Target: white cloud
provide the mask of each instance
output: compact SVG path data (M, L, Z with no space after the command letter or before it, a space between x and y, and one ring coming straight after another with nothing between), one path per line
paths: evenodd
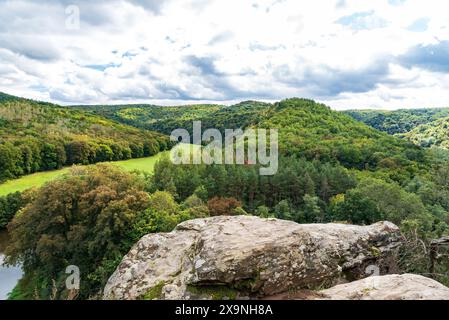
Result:
M441 58L433 64L428 55L420 61L419 48L439 48L449 40L449 12L444 0L369 1L349 0L312 1L284 0L240 1L210 0L127 1L123 0L23 1L0 0L0 91L64 104L140 102L172 104L211 101L227 103L245 99L276 100L293 96L301 96L316 99L337 108L374 107L391 108L401 107L444 106L449 97L446 86L449 71L430 68L445 63ZM80 7L80 30L73 30L65 28L66 6L74 3ZM406 66L403 59L412 55Z

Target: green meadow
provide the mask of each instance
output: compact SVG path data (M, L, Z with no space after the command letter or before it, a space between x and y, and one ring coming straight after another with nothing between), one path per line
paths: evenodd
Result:
M10 180L0 185L0 196L2 196L19 191L23 191L33 187L39 187L43 185L47 182L55 179L69 172L70 167L66 167L59 170L40 172L18 178L19 179ZM127 171L141 170L140 171L152 172L155 164L164 154L168 154L168 152L163 152L151 157L133 159L114 162L110 163L122 168Z
M0 185L0 196L4 196L19 191L23 191L35 187L39 187L43 185L47 182L55 179L69 172L70 167L66 167L59 170L40 172L24 176L20 178L8 181ZM152 172L157 161L162 157L171 153L169 151L165 151L153 156L144 158L139 158L121 161L111 162L107 162L128 171L132 171L137 170L151 173ZM185 152L190 145L190 152L198 152L199 148L196 146L186 144L188 145L181 145L180 152Z

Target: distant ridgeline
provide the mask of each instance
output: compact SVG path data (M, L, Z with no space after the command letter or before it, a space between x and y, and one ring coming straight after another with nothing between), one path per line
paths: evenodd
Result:
M50 183L35 192L36 199L14 218L11 224L13 238L9 256L14 261L24 261L28 279L19 285L15 293L25 293L27 297L33 297L39 284L44 290L43 298L51 295L51 279L61 279L67 263L79 266L86 276L81 283L81 298L96 297L123 256L138 239L148 233L171 231L181 221L212 216L253 214L265 218L272 217L304 223L339 221L365 225L384 220L397 224L408 240L400 256L401 273L428 273L428 248L422 246L449 234L449 172L448 151L437 153L394 135L377 130L347 115L311 100L294 98L271 104L250 101L231 106L205 105L176 107L144 106L83 106L67 108L4 96L6 101L0 103L0 138L0 173L12 176L72 163L85 163L151 154L168 146L167 134L178 128L191 128L193 120L201 120L204 128L232 129L252 127L279 130L279 169L274 176L259 176L257 165L174 165L166 156L160 159L151 175L139 176L127 173L111 166L100 165L84 168L84 175L72 174ZM439 281L449 283L448 259L437 264L434 274ZM75 218L65 222L64 228L54 227L55 222L64 221L65 210L60 210L61 194L67 195L66 206ZM5 201L5 223L9 221L21 199L12 197ZM74 241L62 242L60 246L53 245L58 237L73 237ZM104 201L105 190L113 190L105 193L112 201ZM89 179L100 182L101 189ZM159 130L159 134L142 129Z
M438 119L429 123L423 124L404 134L403 136L414 143L423 147L438 147L446 149L449 149L449 117L443 117L445 118Z
M428 109L404 109L392 111L372 110L351 110L342 112L351 117L381 131L391 134L406 133L423 124L426 124L442 118L449 117L449 108L430 108Z
M282 155L304 157L309 160L337 162L348 168L376 170L394 168L395 180L400 180L402 175L410 176L420 168L427 167L426 152L407 141L380 131L391 133L404 132L418 125L449 114L449 109L403 110L393 112L363 111L336 112L326 106L307 99L288 99L274 104L252 101L246 101L232 106L212 105L192 105L168 107L151 105L102 105L62 107L57 105L0 94L0 181L38 171L50 170L73 164L87 164L105 161L113 161L152 155L169 147L169 134L176 128L192 129L192 121L201 120L203 129L216 128L221 130L252 127L280 129L280 149ZM418 144L424 146L432 144L422 136L422 131L418 126L419 140ZM418 142L410 134L405 136L413 142ZM381 131L369 127L362 122L378 127Z
M232 106L214 105L196 105L174 106L167 107L152 105L102 105L74 106L82 110L88 110L103 117L136 127L160 132L169 135L174 129L183 128L191 131L193 121L201 120L203 129L216 128L222 131L226 128L230 129L243 128L255 126L266 121L276 113L276 104L272 104L254 101L246 101ZM419 109L390 111L368 110L353 110L340 112L374 128L392 135L407 133L417 127L445 117L449 117L449 108L443 109ZM433 133L427 132L431 136L423 136L415 137L411 135L406 136L411 142L426 147L432 145L439 140L431 135ZM313 101L301 99L303 105L311 104L310 112L316 107L316 112L323 109ZM303 119L312 120L312 127L317 128L317 122L306 114ZM310 129L310 125L301 120L300 122ZM334 112L331 117L337 117L338 113ZM322 125L318 124L321 129L327 131ZM417 129L421 133L425 129Z
M436 147L445 149L449 149L449 108L430 108L428 109L406 109L391 111L369 110L356 110L344 111L344 113L372 127L393 135L395 134L402 138L404 138L421 147Z
M333 111L328 107L310 100L293 98L272 104L254 101L247 101L231 106L209 105L198 105L167 107L150 105L80 106L75 107L81 110L88 110L96 114L119 122L168 134L173 130L179 128L192 129L192 121L201 120L203 129L216 128L221 130L252 127L265 128L278 128L280 132L280 149L283 155L292 155L305 157L310 160L317 160L335 162L339 162L347 167L352 168L375 170L379 168L409 168L408 175L423 165L425 152L408 142L372 128L340 112Z
M109 106L105 105L75 106L82 110L88 110L107 118L130 125L137 127L160 132L169 135L175 129L180 128L187 129L191 134L193 121L201 120L203 129L215 128L220 130L229 129L245 128L255 124L270 115L273 110L273 105L267 103L252 101L247 101L231 106L215 105L196 105L174 106L138 105L123 105Z
M87 112L43 102L34 101L0 93L0 181L6 180L35 172L56 169L66 165L77 164L89 164L104 161L114 161L153 155L169 147L169 138L165 135L128 126Z

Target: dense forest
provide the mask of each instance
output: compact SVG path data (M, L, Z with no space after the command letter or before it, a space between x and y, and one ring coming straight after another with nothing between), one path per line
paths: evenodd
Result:
M97 298L104 284L123 256L142 235L153 232L171 231L180 221L199 217L246 214L292 220L302 223L333 222L368 224L382 220L389 220L400 226L405 240L399 259L402 272L427 274L429 242L433 239L449 235L449 170L448 151L435 152L368 126L343 113L333 111L327 106L305 99L288 99L274 104L247 102L227 107L214 106L164 107L105 106L94 112L94 107L54 110L70 117L76 115L97 121L100 116L110 118L111 127L120 126L115 121L169 133L173 129L191 125L191 120L202 120L205 127L228 128L251 127L279 129L281 155L278 172L273 176L259 176L257 165L175 165L167 158L161 158L152 174L141 172L126 173L104 164L72 169L71 173L49 183L40 189L5 197L0 203L7 221L20 209L8 226L13 239L7 250L7 263L23 263L25 275L13 292L11 298ZM85 273L80 291L75 293L64 290L65 267L70 264L80 266ZM449 268L446 255L437 261L434 277L444 283L449 284ZM84 131L97 139L90 125L86 125ZM2 138L8 136L8 125L2 125ZM6 102L9 107L17 102ZM63 131L70 133L71 126ZM44 136L36 135L38 141Z
M0 93L0 182L35 172L56 169L66 165L79 164L89 164L99 162L129 159L153 155L169 147L169 138L162 134L139 129L116 122L85 112L66 107L14 97Z
M391 134L406 133L423 124L427 124L441 118L448 117L449 115L449 108L430 108L426 109L404 109L392 111L368 110L354 110L344 111L344 113L374 128Z
M191 131L193 121L201 121L203 129L212 128L223 130L226 128L243 128L253 125L263 118L267 118L273 105L265 103L252 101L246 101L235 105L230 106L212 105L197 105L175 106L166 107L150 105L96 106L76 106L82 110L87 110L104 117L140 128L157 131L169 135L174 129L183 128Z
M420 146L425 147L436 147L440 148L449 149L449 117L445 117L426 124L421 125L408 132L403 135L403 137Z
M392 111L364 110L358 110L344 111L344 113L374 128L405 139L421 147L436 147L433 152L440 152L440 149L449 149L449 108L436 108L432 109L407 109Z

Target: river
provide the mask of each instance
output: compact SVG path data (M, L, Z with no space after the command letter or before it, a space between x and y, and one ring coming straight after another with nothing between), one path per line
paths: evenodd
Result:
M8 243L9 239L8 232L0 230L0 300L6 300L9 292L14 288L18 281L22 276L22 271L20 267L9 267L3 266L4 256L4 251Z

